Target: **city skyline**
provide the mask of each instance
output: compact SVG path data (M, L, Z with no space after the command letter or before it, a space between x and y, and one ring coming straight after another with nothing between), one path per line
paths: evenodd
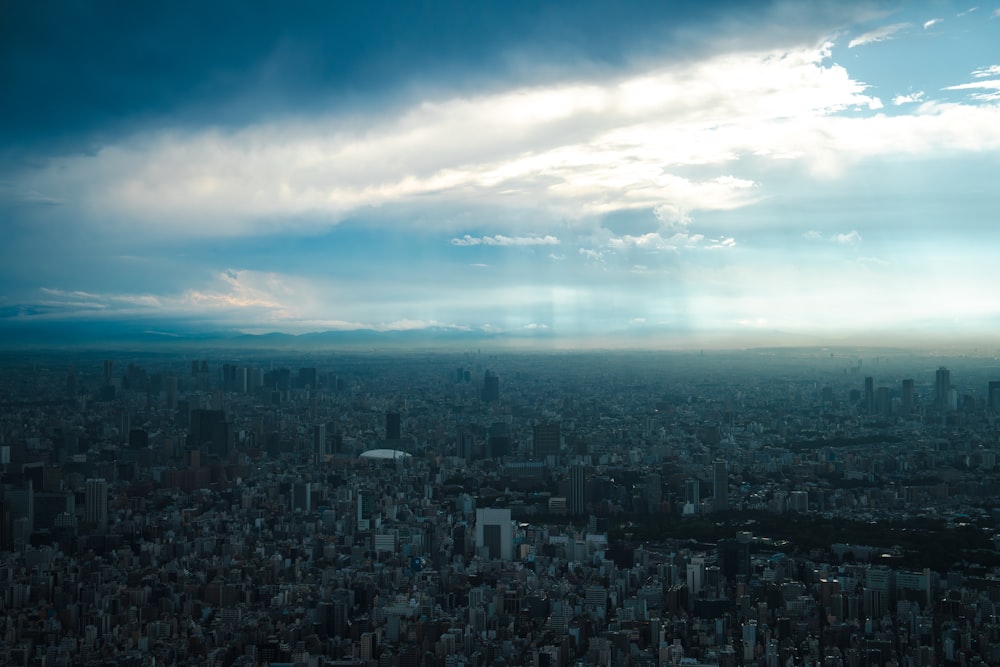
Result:
M631 3L622 7L592 2L359 7L307 3L291 11L276 4L248 13L239 5L144 7L5 6L1 81L8 103L0 113L0 208L5 236L0 264L0 326L125 325L176 334L201 330L301 334L320 331L433 332L595 345L674 346L991 341L1000 313L993 286L1000 277L993 251L1000 233L991 223L1000 199L993 182L1000 166L1000 3L947 2L757 3Z

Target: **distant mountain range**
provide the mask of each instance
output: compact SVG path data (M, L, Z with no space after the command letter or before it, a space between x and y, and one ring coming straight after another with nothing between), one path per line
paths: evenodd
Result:
M526 330L522 332L504 333L443 327L381 331L369 329L335 330L294 334L275 332L257 334L214 328L202 328L193 323L170 323L161 321L131 322L82 321L0 322L0 349L55 348L81 347L94 348L111 346L120 347L201 347L305 349L326 347L431 346L505 340L538 341L555 338L546 330Z

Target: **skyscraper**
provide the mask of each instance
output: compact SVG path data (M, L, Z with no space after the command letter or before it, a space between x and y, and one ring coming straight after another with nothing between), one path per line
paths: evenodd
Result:
M1000 381L989 381L987 389L987 407L991 410L996 411L1000 410Z
M875 398L874 377L869 376L864 379L864 388L865 410L866 414L874 414L875 410Z
M901 408L904 413L909 413L913 411L915 407L915 387L913 379L905 379L902 381L901 398Z
M544 458L548 456L559 456L561 445L561 428L559 422L554 423L540 424L534 426L533 432L534 454L537 458Z
M313 435L313 445L314 459L317 463L323 461L330 452L329 451L327 436L327 429L325 423L314 424Z
M716 460L713 465L713 507L715 511L724 511L728 509L728 469L726 461L722 460Z
M484 377L484 384L482 392L482 402L495 402L499 401L499 377L493 371L487 370Z
M85 495L85 518L86 522L100 530L106 530L108 523L108 488L107 481L102 478L93 478L86 480Z
M579 516L585 513L586 505L586 466L579 464L574 464L569 469L569 486L568 511L571 516Z
M935 381L935 407L940 410L945 410L948 406L948 393L951 387L950 376L950 371L944 367L940 367L936 372Z
M507 508L478 508L476 512L476 528L475 532L477 549L487 549L489 559L511 560L513 553L513 528L511 520L511 510Z

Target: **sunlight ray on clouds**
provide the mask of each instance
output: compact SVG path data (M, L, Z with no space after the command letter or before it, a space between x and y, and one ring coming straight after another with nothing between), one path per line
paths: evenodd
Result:
M775 155L791 155L797 148L779 129L786 121L806 118L819 122L846 108L878 108L882 103L837 65L829 64L829 44L809 48L726 55L615 80L427 102L398 114L369 121L331 117L271 123L233 131L213 129L191 133L172 131L137 136L102 148L94 156L62 158L29 178L31 189L80 202L95 217L138 223L171 221L171 233L227 235L330 224L357 210L384 204L424 201L490 203L516 192L531 206L575 216L679 202L687 210L724 210L752 203L751 180L740 176L703 180L665 171L691 165L732 163L748 150ZM755 139L763 129L772 140L765 148Z

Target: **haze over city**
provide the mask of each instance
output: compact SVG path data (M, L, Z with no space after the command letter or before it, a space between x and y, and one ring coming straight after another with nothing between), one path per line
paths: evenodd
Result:
M5 334L82 325L186 335L195 332L417 331L639 346L987 341L1000 316L996 175L1000 166L1000 6L996 2L694 3L429 3L264 5L221 2L202 5L8 4L2 9L0 144L0 313Z

